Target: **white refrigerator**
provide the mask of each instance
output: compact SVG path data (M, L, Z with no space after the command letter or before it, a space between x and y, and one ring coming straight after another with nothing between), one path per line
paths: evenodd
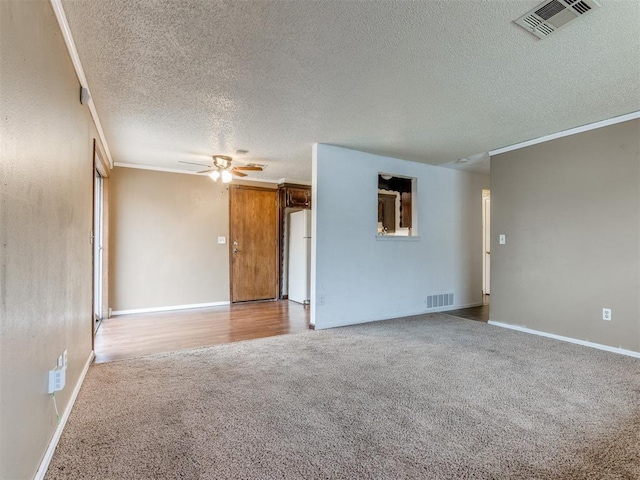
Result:
M289 219L289 247L288 270L288 298L293 301L304 304L310 301L311 232L311 210L302 210L300 211L291 213Z

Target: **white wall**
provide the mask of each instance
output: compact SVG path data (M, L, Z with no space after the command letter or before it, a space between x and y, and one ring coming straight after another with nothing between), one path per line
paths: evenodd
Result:
M450 309L482 303L482 188L489 188L489 177L371 154L318 143L313 150L313 190L312 302L311 319L317 329L346 325L435 311L427 309L426 298L430 294L455 293L455 304ZM417 237L377 237L377 196L379 171L417 178L417 191L414 200L418 218Z

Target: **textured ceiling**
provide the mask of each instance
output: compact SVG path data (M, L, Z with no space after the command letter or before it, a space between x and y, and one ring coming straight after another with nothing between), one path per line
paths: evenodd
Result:
M438 164L596 121L640 110L640 0L601 0L602 6L541 41L512 22L538 4L538 0L351 1L257 0L253 1L63 0L63 4L114 161L168 168L186 168L178 160L207 162L211 154L233 154L237 148L251 151L243 158L268 164L267 170L256 177L311 179L311 144L317 141L410 160Z

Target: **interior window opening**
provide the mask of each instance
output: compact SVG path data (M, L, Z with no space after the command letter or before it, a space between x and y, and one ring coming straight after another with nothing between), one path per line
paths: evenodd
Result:
M377 235L413 236L417 235L415 216L415 189L416 179L407 177L384 173L378 173L378 212Z

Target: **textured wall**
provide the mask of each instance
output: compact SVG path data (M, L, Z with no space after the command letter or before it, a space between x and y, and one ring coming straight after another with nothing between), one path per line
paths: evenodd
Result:
M634 120L533 146L494 157L491 161L492 250L491 319L497 321L640 352L640 120ZM602 307L612 308L612 321L602 321ZM497 245L498 234L507 234L507 245Z
M91 351L91 306L92 252L89 238L92 222L92 139L95 135L89 113L78 101L79 85L49 2L1 1L0 6L1 27L0 122L0 276L0 479L25 479L33 477L56 428L56 419L52 398L47 393L47 371L55 366L56 359L66 347L70 353L65 389L56 395L59 411L64 410Z
M455 293L455 306L482 303L482 189L489 185L488 177L320 144L315 147L313 197L315 217L313 228L315 263L312 267L312 317L317 329L409 315L427 311L426 296L432 294ZM417 178L417 192L418 238L398 237L376 238L377 224L377 196L379 171Z
M205 176L186 175L116 167L112 172L110 225L111 229L111 307L114 311L226 301L229 301L229 256L228 245L217 245L217 236L228 236L228 188L219 182L215 183Z

